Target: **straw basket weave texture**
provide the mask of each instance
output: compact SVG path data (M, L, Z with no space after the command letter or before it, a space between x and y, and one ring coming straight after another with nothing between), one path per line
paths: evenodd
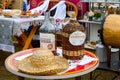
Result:
M34 52L33 55L28 57L24 59L18 63L18 69L22 72L30 74L42 75L55 74L62 71L66 70L69 66L69 65L68 61L64 58L59 56L54 56L52 52L47 50L38 50Z
M63 55L65 58L74 60L75 59L81 59L83 57L84 53L84 43L81 45L75 46L70 43L69 38L72 33L76 31L79 31L84 33L84 27L81 25L75 20L70 20L70 22L66 25L65 26L63 29L62 34L62 43L63 51Z

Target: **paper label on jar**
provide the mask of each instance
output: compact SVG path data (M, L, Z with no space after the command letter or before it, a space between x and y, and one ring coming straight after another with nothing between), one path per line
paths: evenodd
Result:
M69 41L72 45L77 46L82 45L84 42L86 38L86 37L85 33L84 33L80 31L77 31L73 32L71 35L70 33Z
M47 49L52 51L55 50L55 35L53 34L44 33L40 33L40 47L44 49Z

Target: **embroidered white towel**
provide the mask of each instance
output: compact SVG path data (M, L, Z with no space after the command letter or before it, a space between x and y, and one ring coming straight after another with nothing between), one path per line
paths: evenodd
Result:
M55 14L54 13L53 17L55 21L56 26L57 28L56 27L57 30L62 29L62 25L64 18L65 20L66 14L66 6L65 1L61 1L58 3L49 10L51 11L55 9L56 9Z
M30 10L32 13L36 12L36 11L40 13L41 14L47 10L49 5L49 1L51 0L45 0L43 4L35 8Z
M51 8L50 11L56 8L55 15L54 14L53 18L58 19L56 18L63 19L66 17L66 8L65 1L60 1L60 2Z

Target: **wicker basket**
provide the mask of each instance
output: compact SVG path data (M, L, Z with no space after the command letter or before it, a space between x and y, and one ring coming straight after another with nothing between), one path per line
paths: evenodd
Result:
M56 32L56 42L57 46L62 46L62 31L60 30Z
M84 43L80 45L74 46L76 45L72 45L69 39L70 36L73 32L78 31L85 33L84 32L84 27L78 23L79 22L75 20L71 20L63 29L62 34L62 43L63 51L63 55L65 58L74 60L77 59L81 59L83 57L84 53Z

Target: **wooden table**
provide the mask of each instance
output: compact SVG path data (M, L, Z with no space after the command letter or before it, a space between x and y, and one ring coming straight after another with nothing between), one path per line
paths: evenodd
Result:
M32 48L31 41L32 40L34 35L36 31L39 27L39 26L42 22L44 20L44 16L40 16L33 18L32 17L28 18L19 18L21 17L15 18L8 18L1 15L0 18L1 23L0 24L1 26L0 26L0 30L1 30L5 31L1 28L3 25L5 27L9 27L9 26L13 29L9 30L10 32L8 33L12 32L12 34L8 35L7 36L11 38L11 36L21 37L21 39L19 40L21 43L23 47L23 50L30 48ZM31 31L30 32L29 36L27 36L24 32L25 29L26 31L29 27L30 26L33 25L33 27ZM11 24L7 24L6 26L6 23L10 23L11 21ZM4 44L3 42L2 44ZM5 30L6 32L6 29Z
M19 72L17 66L17 62L19 62L15 59L16 57L24 55L29 54L36 50L36 48L32 48L34 49L29 49L17 52L9 56L5 61L5 66L8 71L18 76L20 76L19 80L24 80L24 78L40 79L53 79L51 80L56 79L60 79L71 78L81 76L83 75L91 72L97 68L99 64L99 60L97 56L95 54L88 51L85 51L85 55L87 55L96 59L97 60L95 60L84 65L80 65L73 69L66 72L62 74L58 74L46 76L40 76L27 74Z

